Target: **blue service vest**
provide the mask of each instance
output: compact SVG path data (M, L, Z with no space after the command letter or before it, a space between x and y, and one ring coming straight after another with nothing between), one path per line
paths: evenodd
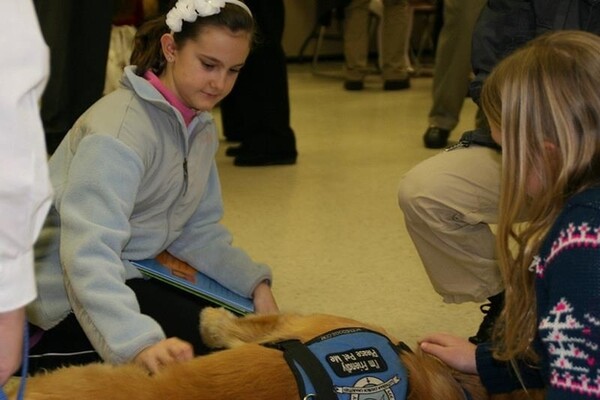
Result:
M284 351L284 357L294 373L302 399L335 400L406 400L408 382L407 371L399 357L400 349L385 336L377 332L362 328L344 328L328 332L309 341L304 344L297 340L289 340L266 345Z

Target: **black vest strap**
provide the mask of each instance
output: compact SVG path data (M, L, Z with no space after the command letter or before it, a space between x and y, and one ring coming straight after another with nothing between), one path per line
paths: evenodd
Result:
M314 393L316 399L321 400L339 400L333 389L333 384L327 372L313 353L302 343L299 340L293 339L279 342L263 344L267 347L278 349L283 351L285 359L292 370L296 378L301 396L306 396L311 394L306 392L306 388L300 386L303 381L300 375L297 364L299 364L303 371L308 377L315 389L316 393Z
M412 349L405 343L405 342L401 341L400 342L394 345L394 347L399 356L400 355L403 353L413 353Z

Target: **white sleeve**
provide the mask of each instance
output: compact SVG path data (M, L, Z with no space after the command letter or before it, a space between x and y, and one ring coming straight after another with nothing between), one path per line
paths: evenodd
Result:
M31 0L1 0L0 7L4 20L0 27L0 44L3 54L0 58L0 313L22 307L36 297L33 267L33 245L39 233L51 201L51 187L48 176L47 159L42 124L40 118L38 102L47 81L49 52L44 42Z

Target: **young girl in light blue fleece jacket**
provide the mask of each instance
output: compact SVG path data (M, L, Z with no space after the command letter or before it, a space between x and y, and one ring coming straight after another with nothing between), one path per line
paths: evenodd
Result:
M121 88L101 99L80 117L50 160L50 173L55 192L54 203L36 250L36 269L39 297L27 310L33 328L31 370L100 359L114 363L135 362L156 373L163 365L186 360L205 350L198 333L198 313L205 303L165 284L145 279L129 261L152 258L165 250L239 294L253 298L256 312L277 312L277 306L270 289L271 273L268 266L254 262L242 249L233 247L230 233L219 223L223 214L221 192L214 156L218 146L218 136L210 110L230 92L250 50L254 32L254 23L249 9L238 0L180 0L167 16L150 21L139 29L131 66L125 69Z

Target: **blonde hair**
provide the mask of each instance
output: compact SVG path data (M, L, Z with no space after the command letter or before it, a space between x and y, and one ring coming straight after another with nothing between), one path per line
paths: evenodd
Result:
M600 37L580 31L562 31L540 36L501 62L487 79L482 90L481 104L491 126L499 128L502 134L502 171L497 244L500 266L505 284L505 307L496 328L495 357L504 360L513 360L521 356L534 362L538 358L530 345L537 332L537 319L534 282L536 276L528 269L538 253L543 240L569 197L600 181ZM540 185L532 199L527 193L533 178ZM527 222L521 225L524 216Z

